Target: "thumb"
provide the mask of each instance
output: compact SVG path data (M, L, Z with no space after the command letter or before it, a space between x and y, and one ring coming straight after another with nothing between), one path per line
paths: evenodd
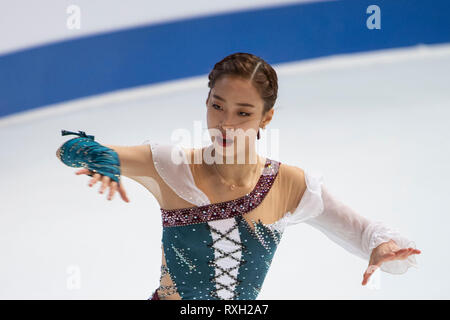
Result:
M83 168L75 172L76 175L85 174L89 174L90 172L90 170L85 168Z

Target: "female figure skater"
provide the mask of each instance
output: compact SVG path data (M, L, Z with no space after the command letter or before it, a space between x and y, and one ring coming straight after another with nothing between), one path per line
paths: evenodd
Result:
M363 275L362 285L366 284L376 268L394 274L405 273L410 266L417 266L414 255L420 253L414 243L382 223L370 221L357 213L331 195L325 186L322 176L301 168L257 155L254 149L256 137L272 120L278 88L276 71L261 58L245 53L236 53L226 57L215 65L209 76L209 93L206 101L208 130L212 131L211 145L198 149L186 149L177 145L153 142L135 146L120 146L102 145L83 132L75 133L63 130L62 135L75 134L81 136L69 140L58 149L57 155L66 165L83 168L76 174L86 174L93 177L89 184L91 187L101 180L100 194L109 187L109 200L118 192L124 201L130 202L119 178L124 175L140 183L148 189L159 202L163 224L161 274L159 287L154 291L151 299L256 299L258 295L285 227L304 222L320 230L329 238L350 252L368 261L368 266ZM242 164L239 160L242 155L245 160ZM258 134L245 135L250 131ZM245 143L238 143L242 137Z

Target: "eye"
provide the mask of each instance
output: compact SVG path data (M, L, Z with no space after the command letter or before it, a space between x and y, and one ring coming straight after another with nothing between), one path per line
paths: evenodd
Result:
M239 112L240 115L246 117L250 116L252 114L245 112ZM218 109L215 107L222 108L218 105L213 103L212 106L214 109L219 110L221 109Z

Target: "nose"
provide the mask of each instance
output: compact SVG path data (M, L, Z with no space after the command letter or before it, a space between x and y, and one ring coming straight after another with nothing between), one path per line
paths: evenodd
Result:
M219 125L221 127L222 131L230 131L234 130L234 128L233 119L230 117L227 117L223 118Z
M221 133L224 139L226 139L232 137L233 133L233 129L232 128L228 128L222 127L221 129Z

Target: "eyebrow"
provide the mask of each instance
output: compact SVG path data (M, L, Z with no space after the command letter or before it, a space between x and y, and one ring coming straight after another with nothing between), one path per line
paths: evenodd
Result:
M247 103L237 103L237 105L242 106L246 106L255 108L255 106L251 104ZM213 97L223 101L225 102L227 101L223 98L215 94L213 94Z

